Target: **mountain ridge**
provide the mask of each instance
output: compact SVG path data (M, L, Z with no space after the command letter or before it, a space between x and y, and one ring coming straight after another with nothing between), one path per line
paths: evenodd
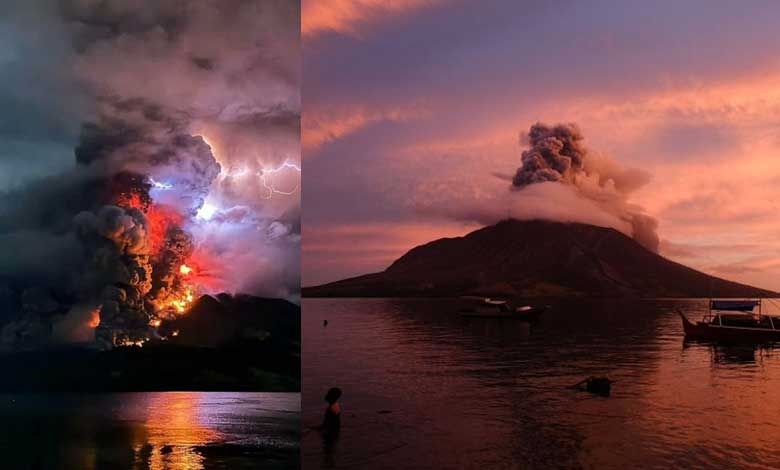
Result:
M494 225L481 228L461 237L438 239L413 248L392 263L386 270L303 289L303 297L445 297L471 294L478 295L529 297L553 296L620 297L758 297L778 294L768 290L734 282L706 274L650 251L617 230L578 223L507 219Z

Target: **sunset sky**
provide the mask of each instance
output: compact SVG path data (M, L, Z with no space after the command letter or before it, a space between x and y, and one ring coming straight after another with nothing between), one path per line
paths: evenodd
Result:
M650 182L631 193L629 201L659 221L660 254L715 275L780 290L780 214L776 205L780 191L780 46L776 39L780 4L768 1L735 2L543 1L486 0L482 1L411 0L388 3L371 0L303 0L303 42L304 286L383 269L412 246L443 236L461 235L479 226L467 208L491 206L499 214L510 183L496 175L512 175L520 165L520 138L534 122L574 122L581 128L587 146L623 167L644 170Z

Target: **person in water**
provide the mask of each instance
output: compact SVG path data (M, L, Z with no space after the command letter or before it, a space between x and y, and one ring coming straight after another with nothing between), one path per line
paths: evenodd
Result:
M335 439L339 436L341 422L340 418L341 412L341 408L338 401L343 393L339 387L334 387L329 389L324 398L324 399L328 404L324 417L322 425L320 427L323 433L323 437L327 439Z

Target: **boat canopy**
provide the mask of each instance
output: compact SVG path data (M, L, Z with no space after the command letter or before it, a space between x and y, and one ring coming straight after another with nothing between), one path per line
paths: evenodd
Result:
M751 311L760 304L760 300L713 300L711 303L711 309L714 310L737 311Z

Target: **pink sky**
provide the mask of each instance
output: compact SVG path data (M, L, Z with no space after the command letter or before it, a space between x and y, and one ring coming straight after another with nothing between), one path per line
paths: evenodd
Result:
M303 233L303 283L309 285L382 269L413 246L443 236L462 235L479 226L461 214L476 206L502 212L508 184L493 174L512 174L520 164L519 136L535 122L575 122L582 130L588 147L624 167L641 169L652 175L650 182L631 195L631 201L659 220L662 255L721 277L780 290L780 218L776 209L780 186L780 62L775 37L780 5L765 1L738 5L731 2L604 2L408 1L386 9L381 2L333 0L331 10L304 0Z

